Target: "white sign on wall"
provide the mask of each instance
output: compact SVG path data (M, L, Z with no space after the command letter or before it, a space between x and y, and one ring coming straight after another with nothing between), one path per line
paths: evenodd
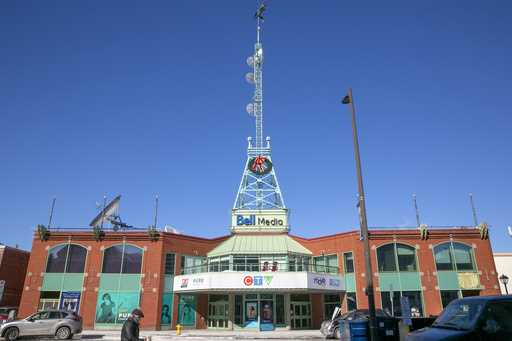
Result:
M248 290L252 291L257 290L305 290L339 292L345 290L343 277L339 275L319 274L307 272L257 272L253 273L239 272L212 272L205 273L175 276L174 281L174 292L205 291L225 291L232 290L243 291Z
M284 231L288 230L288 212L286 209L262 210L239 210L237 209L232 211L232 218L231 229L238 231L273 230L280 230Z

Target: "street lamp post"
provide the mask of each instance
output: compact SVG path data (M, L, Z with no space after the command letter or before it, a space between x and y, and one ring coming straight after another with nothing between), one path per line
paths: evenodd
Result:
M365 256L365 267L366 289L366 294L368 298L369 314L370 340L374 341L378 340L375 309L375 304L373 282L373 276L370 255L370 249L368 227L367 223L365 202L364 189L362 177L360 156L356 120L355 108L351 88L348 88L348 94L342 100L342 104L350 104L352 119L353 138L356 169L358 183L359 203L358 201L360 224L360 229L363 240L363 245Z
M508 295L508 290L507 286L509 279L509 277L504 274L502 274L499 278L499 279L504 286L506 294Z

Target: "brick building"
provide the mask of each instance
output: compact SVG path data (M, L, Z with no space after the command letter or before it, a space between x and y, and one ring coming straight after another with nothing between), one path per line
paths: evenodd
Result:
M20 249L4 245L0 245L0 306L5 306L16 307L20 304L24 281L29 261L30 253Z
M263 135L263 46L260 38L261 22L257 19L257 37L253 54L246 59L251 72L244 77L254 86L254 94L246 109L255 119L255 137L248 138L247 157L232 212L230 235L210 239L171 233L155 230L102 231L103 223L116 208L112 202L91 222L92 230L39 230L34 239L20 310L22 317L40 309L60 307L77 311L83 316L85 328L119 328L133 308L140 306L145 314L142 329L173 329L178 323L186 328L237 329L318 328L322 320L330 316L337 305L345 311L366 306L363 247L358 231L313 238L305 238L289 234L288 214L272 161L270 138ZM374 229L370 232L371 254L377 307L401 316L401 297L409 298L411 314L424 315L438 314L447 303L460 296L499 294L498 281L490 243L487 238L486 227L469 227L416 229Z
M83 317L85 328L118 328L133 307L141 306L146 316L141 327L148 329L173 329L179 322L186 328L261 328L266 322L274 328L318 328L322 320L328 317L337 304L344 310L366 307L363 248L357 231L313 238L304 238L283 233L237 233L212 239L162 232L155 236L145 231L106 232L101 241L90 231L51 231L46 242L35 235L19 315L24 316L43 308L64 307L78 310ZM482 236L478 228L431 229L425 240L418 229L372 229L370 233L371 251L377 308L381 308L400 316L400 296L406 296L422 316L437 315L449 301L457 297L499 294L499 286L490 241Z

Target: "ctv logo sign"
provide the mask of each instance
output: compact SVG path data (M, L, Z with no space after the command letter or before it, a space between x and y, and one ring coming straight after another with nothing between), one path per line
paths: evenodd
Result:
M243 282L245 286L261 286L265 285L266 286L270 286L271 282L272 282L273 276L261 276L255 275L257 276L252 276L248 275L243 278Z
M242 215L236 215L236 225L239 226L284 226L284 220L276 217L258 217L255 215L250 215L246 216Z

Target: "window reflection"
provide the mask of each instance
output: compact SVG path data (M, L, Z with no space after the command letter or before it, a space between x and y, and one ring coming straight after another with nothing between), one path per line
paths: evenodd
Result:
M142 249L128 244L120 244L105 249L104 254L102 272L105 273L114 273L137 274L141 273L142 259Z
M61 244L50 249L47 262L46 271L48 273L81 273L84 271L87 252L86 248L75 244Z

